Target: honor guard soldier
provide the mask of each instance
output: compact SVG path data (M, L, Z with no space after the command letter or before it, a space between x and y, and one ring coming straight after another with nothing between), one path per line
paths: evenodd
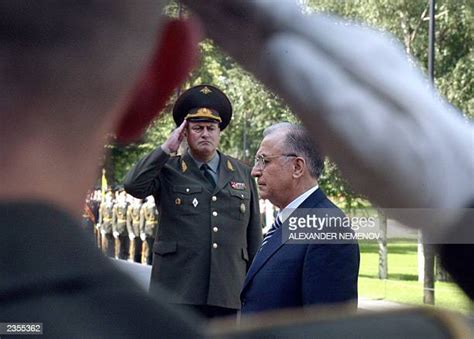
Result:
M95 222L94 226L94 230L95 240L98 248L101 248L101 237L99 223L99 213L102 200L102 192L100 186L96 186L94 192L92 202L92 211L94 214L96 222Z
M158 225L158 213L153 196L149 196L144 204L142 205L141 214L140 230L141 230L140 236L143 243L143 255L142 262L151 265L153 256L153 244L155 240L155 235L157 231Z
M102 249L104 254L110 257L115 257L115 244L113 234L113 215L114 199L113 201L114 194L112 189L109 187L105 195L104 200L101 204L99 212L99 227L101 235Z
M142 251L142 240L140 236L141 221L142 209L142 200L137 198L131 197L131 202L128 207L127 214L127 228L130 241L130 258L135 262L141 263Z
M117 258L127 260L129 256L129 249L130 243L127 230L127 214L128 204L126 200L126 193L124 189L120 187L117 192L117 199L114 205L113 210L113 235L115 239L115 254Z
M93 192L89 191L86 198L84 205L82 217L82 225L85 231L85 232L93 237L94 235L94 227L97 221L93 211Z
M199 85L185 91L177 100L173 109L173 117L178 127L164 144L139 161L126 177L125 186L126 191L139 199L153 194L160 214L160 224L153 249L154 254L150 290L152 294L158 284L170 290L169 302L185 305L209 318L236 313L240 306L239 296L247 270L261 242L262 233L259 218L259 205L255 181L251 176L249 167L217 150L221 131L230 123L232 112L231 103L224 93L215 87L208 85ZM173 156L185 137L189 148L181 155Z

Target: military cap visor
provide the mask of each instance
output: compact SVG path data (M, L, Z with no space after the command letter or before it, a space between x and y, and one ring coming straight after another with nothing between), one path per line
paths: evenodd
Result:
M173 117L176 124L178 127L184 120L201 122L206 121L219 123L220 129L223 130L230 122L232 114L232 107L230 102L226 95L222 91L215 87L210 85L199 85L186 90L177 100L173 109Z

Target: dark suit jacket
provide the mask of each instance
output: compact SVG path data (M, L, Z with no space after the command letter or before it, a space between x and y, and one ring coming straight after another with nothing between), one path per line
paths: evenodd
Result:
M296 307L312 304L319 304L343 302L357 299L357 284L359 265L359 249L357 244L292 244L282 243L282 228L279 228L257 254L248 272L241 295L243 313L257 312L266 310ZM342 212L331 202L327 198L321 189L318 189L301 204L299 208L321 208L333 210L332 216L344 216Z
M129 278L116 270L106 258L99 252L90 238L70 217L54 207L39 202L0 203L0 273L0 322L43 322L44 338L158 338L188 338L201 335L193 321L168 305L148 297L138 285Z
M240 305L239 295L249 265L261 243L262 231L259 221L259 206L255 181L251 176L249 167L232 158L220 153L219 179L215 188L211 188L208 181L187 152L182 156L169 157L159 148L138 162L127 175L124 185L127 192L138 198L154 195L160 218L159 228L153 249L154 253L150 292L159 285L172 291L168 298L169 302L198 305L210 305L238 309Z

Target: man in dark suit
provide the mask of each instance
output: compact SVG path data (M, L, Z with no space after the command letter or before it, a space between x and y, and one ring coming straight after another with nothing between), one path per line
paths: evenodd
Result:
M286 239L282 238L282 223L294 209L309 209L310 213L318 213L318 209L324 209L323 215L329 210L331 217L343 218L344 214L329 200L318 186L318 179L323 169L323 160L315 150L304 128L290 123L281 123L272 126L264 131L264 138L257 153L255 164L251 174L256 177L261 197L269 200L281 210L271 228L264 238L261 248L254 259L248 273L241 293L242 313L262 312L266 310L299 307L314 304L322 304L350 302L357 306L357 283L359 264L359 250L357 243L337 244L326 243L312 244L288 244Z
M160 285L173 292L168 299L170 303L182 304L197 310L208 317L235 314L240 307L239 294L249 265L260 245L262 233L259 221L259 205L256 187L248 166L218 151L221 130L227 126L231 119L232 109L229 99L218 89L209 85L199 85L185 91L177 100L173 109L174 119L178 127L164 144L139 161L127 175L124 184L128 193L138 198L143 198L153 194L160 216L160 224L155 244L150 292ZM183 155L173 156L185 137L189 148Z
M167 35L179 28L181 48L178 55L169 56L173 71L167 70L168 79L160 88L164 103L169 93L165 88L183 80L176 71L181 67L186 75L190 69L183 64L182 58L189 57L189 46L183 45L188 29L184 22L164 24L160 17L163 3L159 1L93 1L79 2L49 1L18 1L0 2L0 93L0 230L0 322L42 323L44 338L191 338L201 335L196 323L163 301L162 294L156 293L156 299L149 297L137 284L114 268L95 246L93 241L80 228L80 218L87 189L95 182L107 135L117 131L130 112L125 107L132 89L149 61L157 31L162 32L163 49L169 51ZM139 125L127 124L129 132Z

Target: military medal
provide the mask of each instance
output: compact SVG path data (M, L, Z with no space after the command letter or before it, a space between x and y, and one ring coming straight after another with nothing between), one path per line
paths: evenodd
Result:
M177 205L181 205L181 199L180 198L176 198L175 203Z
M245 190L246 186L245 183L243 183L231 181L230 184L233 189L240 190Z
M196 208L199 203L197 199L195 197L192 202L193 206Z

